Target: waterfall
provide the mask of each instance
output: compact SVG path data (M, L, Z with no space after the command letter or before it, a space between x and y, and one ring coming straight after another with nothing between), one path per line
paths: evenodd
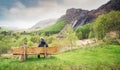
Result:
M83 25L87 19L87 17L84 18L86 19L83 19L80 25Z
M88 17L85 17L79 20L75 20L72 26L73 30L74 29L79 25L81 26L84 25Z
M78 20L75 20L72 26L73 29L77 23Z

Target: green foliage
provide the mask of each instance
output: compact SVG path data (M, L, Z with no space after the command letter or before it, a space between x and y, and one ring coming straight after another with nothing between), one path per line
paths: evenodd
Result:
M56 36L53 35L53 36L46 37L48 38L46 40L48 44L50 44L54 41L56 41Z
M99 39L102 39L106 34L107 33L111 32L112 31L120 31L120 12L118 11L111 11L110 13L101 15L101 16L97 18L94 24L93 28L95 33L95 37Z
M75 46L77 38L77 37L71 26L72 25L68 25L66 35L66 41L68 41L68 43L72 50L73 45L74 46Z
M1 41L4 37L4 35L0 35L0 39Z
M31 41L34 43L38 43L40 39L40 37L36 35L37 36L33 36L30 38L30 42Z
M8 53L7 52L11 47L11 45L12 47L14 43L12 42L11 41L11 37L10 36L6 36L0 35L1 38L2 36L2 39L0 41L0 54L4 53Z
M119 41L117 40L119 39L113 38L109 38L102 40L106 43L104 44L111 44L120 45Z
M75 33L72 28L71 25L67 24L66 27L66 29L63 35L61 32L61 34L50 37L52 36L50 36L48 41L51 42L51 46L58 47L70 47L71 50L73 46L74 48L76 45L77 35L76 37Z
M29 47L34 45L32 41L28 41L27 43L27 47L28 45Z
M40 30L39 33L40 34L44 33L45 35L49 35L58 33L59 32L64 28L65 24L65 20L58 20L60 21L56 22L57 23L47 28Z
M82 34L82 32L80 31L76 33L76 35L78 38L79 39L83 39Z
M92 31L90 31L88 39L89 38L94 38L95 36L94 37L94 32Z
M8 53L7 52L10 48L10 44L6 44L5 42L0 41L0 54L4 53Z
M76 30L76 34L79 39L84 39L88 38L90 31L92 27L92 23L88 23L90 24L87 24L83 26L79 26ZM82 35L81 36L81 34L82 34Z

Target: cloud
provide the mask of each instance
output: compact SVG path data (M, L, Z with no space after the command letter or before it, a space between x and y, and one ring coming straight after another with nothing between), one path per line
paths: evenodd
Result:
M29 0L28 2L25 0L17 0L19 1L15 1L9 8L5 7L3 7L1 8L0 6L0 12L1 10L0 14L2 13L3 16L4 14L5 19L0 20L0 25L6 25L13 26L14 24L14 27L25 28L25 27L29 28L30 27L41 20L52 18L58 18L64 14L65 14L66 10L69 8L80 8L87 9L89 10L94 9L98 7L102 4L106 3L109 0L103 0L105 1L101 0Z

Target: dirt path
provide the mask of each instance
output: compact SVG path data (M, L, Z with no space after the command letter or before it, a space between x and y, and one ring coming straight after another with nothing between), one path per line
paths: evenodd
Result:
M76 43L76 48L75 46L73 47L68 47L70 46L66 47L61 47L60 49L60 53L63 52L71 50L77 49L88 46L92 46L91 47L97 43L97 40L95 39L85 39L83 40L77 40Z
M95 39L83 39L85 40L80 40L76 41L77 46L81 46L82 47L88 45L90 45L96 43L98 41Z

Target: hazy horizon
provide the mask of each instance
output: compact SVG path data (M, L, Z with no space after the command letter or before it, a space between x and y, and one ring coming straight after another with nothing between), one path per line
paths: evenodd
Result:
M70 8L80 8L88 10L96 9L102 5L103 4L104 4L110 0L83 0L82 1L78 0L0 0L0 26L15 27L23 29L29 28L34 25L38 22L46 19L54 19L58 18L66 13L66 10Z

